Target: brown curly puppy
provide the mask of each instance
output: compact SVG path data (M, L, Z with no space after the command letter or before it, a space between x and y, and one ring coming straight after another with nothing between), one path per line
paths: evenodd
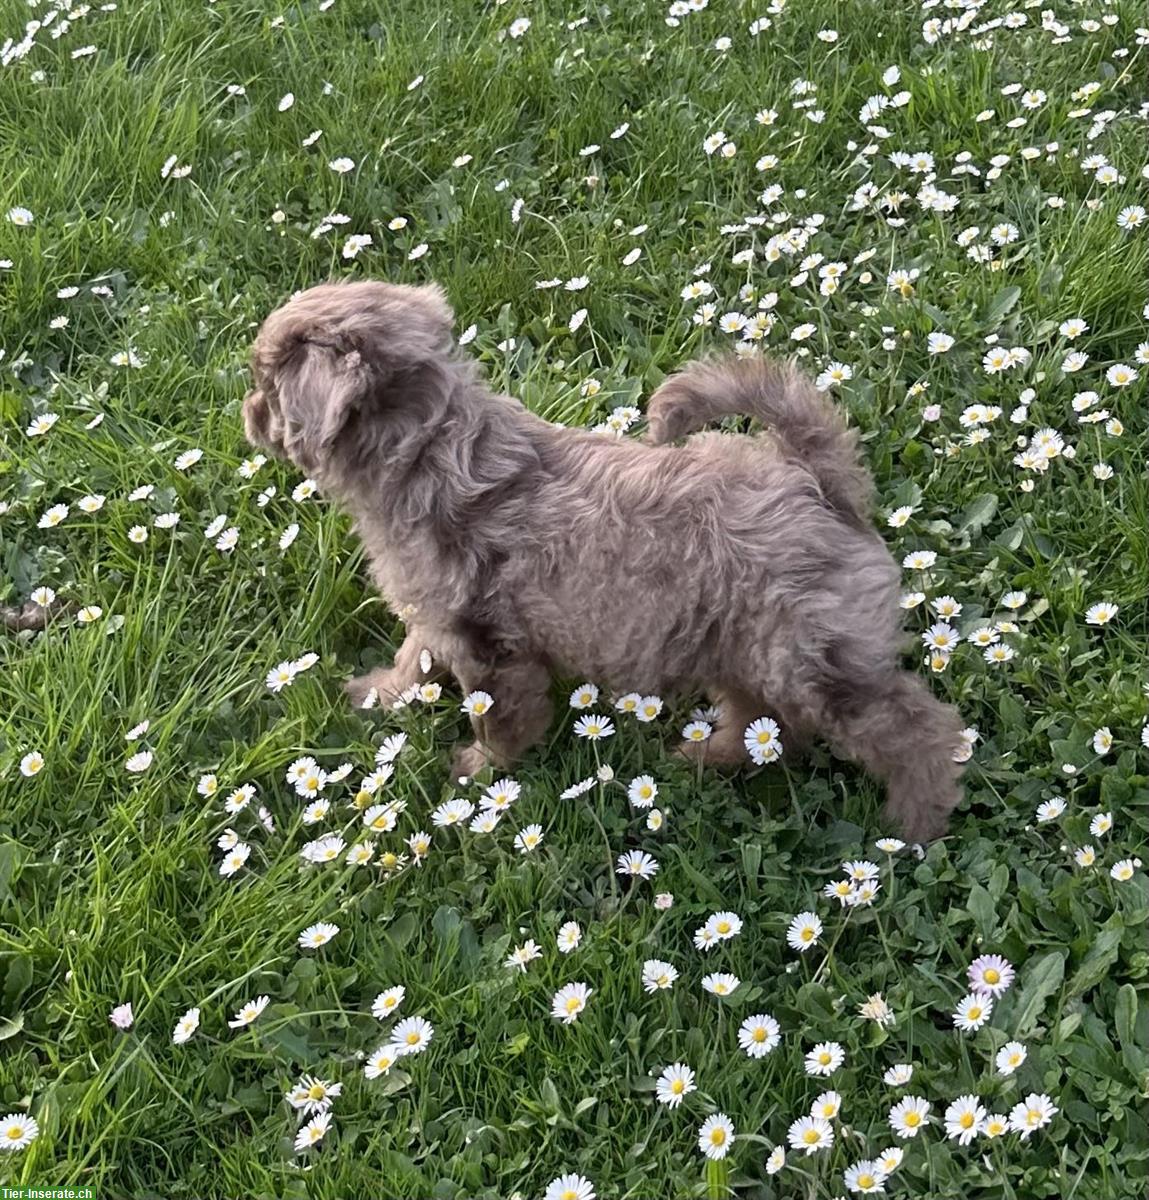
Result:
M486 760L504 767L546 734L553 710L548 697L551 673L578 674L626 691L705 691L721 710L715 733L700 748L710 762L747 762L743 731L760 714L776 715L785 735L802 740L815 732L886 781L889 813L912 840L940 835L961 795L958 780L962 722L916 675L900 669L899 570L869 520L872 484L859 459L855 436L805 377L786 363L758 357L695 362L661 386L649 402L647 444L551 425L509 397L492 394L451 341L452 313L440 288L360 282L317 286L298 295L266 319L253 348L254 387L243 406L250 441L292 460L352 514L382 595L409 627L394 664L351 681L351 697L397 697L439 670L451 673L465 691L486 690L496 703L473 723L477 741L456 754L456 774L473 774ZM695 430L733 413L758 417L771 429L753 437Z

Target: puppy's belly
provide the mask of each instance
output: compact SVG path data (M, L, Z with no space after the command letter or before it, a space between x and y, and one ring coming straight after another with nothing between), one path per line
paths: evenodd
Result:
M618 691L669 692L702 686L714 678L721 659L721 632L716 623L706 620L693 625L683 613L677 619L664 608L661 612L641 608L619 610L607 606L592 615L555 614L556 619L544 622L532 632L541 653L557 675L585 678Z

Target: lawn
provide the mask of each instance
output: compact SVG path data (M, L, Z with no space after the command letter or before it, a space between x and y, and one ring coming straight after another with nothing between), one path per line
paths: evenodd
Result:
M12 625L0 635L0 1185L87 1186L103 1198L297 1197L826 1200L870 1192L945 1200L1132 1200L1149 1178L1149 884L1147 880L1145 407L1149 330L1144 8L1131 2L735 2L661 3L177 0L81 5L0 0L0 601ZM667 695L655 720L641 720L578 679L555 681L560 713L547 741L512 772L452 788L447 762L468 721L452 688L397 709L352 710L341 682L391 655L403 629L373 592L347 519L287 465L250 458L239 415L255 326L294 290L334 276L442 283L488 380L552 420L636 437L646 399L668 371L711 348L797 356L857 425L879 494L874 519L904 570L907 658L970 726L966 797L946 838L922 849L890 840L877 784L821 746L734 774L692 767L670 753L702 698ZM577 718L610 716L612 736L577 737Z

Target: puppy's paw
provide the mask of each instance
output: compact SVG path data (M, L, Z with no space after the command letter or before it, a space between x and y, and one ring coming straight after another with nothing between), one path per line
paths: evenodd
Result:
M746 752L740 740L735 743L713 735L710 739L699 741L683 740L674 751L675 755L694 763L701 763L708 766L735 767L744 765L748 760Z
M381 668L350 679L343 686L353 708L373 707L378 704L390 705L397 697L398 693L393 690L394 682L391 671Z
M490 763L487 753L480 743L474 742L468 745L458 747L453 755L450 773L453 781L457 783L460 779L472 777Z

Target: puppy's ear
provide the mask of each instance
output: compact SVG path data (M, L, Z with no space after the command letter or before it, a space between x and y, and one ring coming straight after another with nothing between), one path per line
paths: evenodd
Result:
M328 451L356 407L365 403L376 383L375 373L356 349L343 350L328 342L302 340L277 374L277 392L284 423L284 446L292 459L305 470L315 470L325 459Z

